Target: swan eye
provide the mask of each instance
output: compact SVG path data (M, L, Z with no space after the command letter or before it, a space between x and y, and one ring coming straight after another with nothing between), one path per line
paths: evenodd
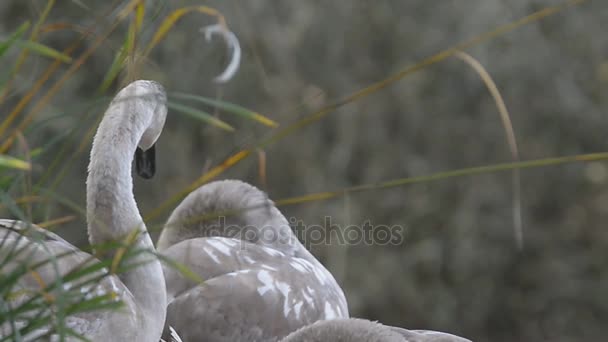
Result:
M138 147L135 153L135 161L136 171L138 175L145 179L150 179L154 176L155 172L155 145L152 145L149 149L145 150L145 151Z

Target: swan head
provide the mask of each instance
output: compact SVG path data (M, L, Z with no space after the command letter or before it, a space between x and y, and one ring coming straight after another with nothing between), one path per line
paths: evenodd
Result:
M116 96L113 102L118 103L124 101L131 101L135 98L135 109L139 111L145 111L152 112L145 117L149 117L145 130L138 143L138 146L134 156L135 160L137 174L146 179L152 178L155 172L155 144L161 133L165 123L167 112L167 98L166 93L162 85L157 82L148 80L139 80L131 83L122 89Z
M148 80L139 80L134 82L133 82L123 89L119 94L123 92L134 94L137 96L141 96L145 101L155 103L153 107L153 114L147 128L144 132L138 144L138 146L141 150L146 151L154 147L155 142L158 140L164 126L167 114L167 105L166 107L167 97L163 86L157 82Z

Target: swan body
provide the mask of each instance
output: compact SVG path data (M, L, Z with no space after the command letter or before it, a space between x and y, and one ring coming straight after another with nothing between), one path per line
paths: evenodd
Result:
M304 327L292 333L280 342L324 342L328 341L339 342L471 342L471 341L457 336L441 332L422 330L408 330L401 328L388 326L375 322L363 319L349 318L351 319L340 319L321 321L315 323L309 326Z
M173 212L161 234L157 247L166 257L182 264L205 281L201 283L187 277L172 267L164 266L168 302L166 326L172 326L184 341L277 341L291 332L319 320L349 317L345 296L333 277L306 249L298 240L285 218L263 192L248 184L233 179L209 183L192 192ZM168 330L163 336L168 340Z
M110 293L115 300L124 303L120 309L93 311L65 316L65 325L76 333L92 341L159 341L165 319L166 291L161 264L153 254L154 246L148 234L134 199L131 166L133 156L139 147L139 158L146 158L153 150L153 145L162 131L167 111L165 91L160 84L152 81L136 81L123 88L111 102L100 124L94 139L90 157L87 182L87 225L90 243L95 247L105 243L125 242L126 238L132 238L132 248L147 251L128 259L129 269L117 275L109 275L96 282L80 288L84 299ZM96 258L78 249L55 234L34 225L18 221L0 220L0 258L7 258L1 270L1 274L7 274L21 267L32 267L43 260L53 260L36 268L19 279L18 285L23 294L7 304L12 306L28 299L30 293L38 293L48 284L54 284L59 277L99 262ZM42 327L22 337L27 341L37 340L42 336L49 338L50 327ZM13 329L19 329L29 317L21 317L22 321L13 326L6 324L0 325L0 337L16 333ZM109 259L116 250L98 250L96 254ZM108 273L107 268L103 268L89 277ZM149 162L138 162L138 167L150 167ZM64 283L64 289L80 285ZM67 341L79 340L68 335ZM57 334L49 340L59 340Z

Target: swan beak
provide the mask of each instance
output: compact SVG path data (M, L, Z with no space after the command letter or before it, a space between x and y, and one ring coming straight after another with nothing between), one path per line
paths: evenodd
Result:
M135 153L135 161L136 171L138 175L145 179L149 179L153 177L155 173L155 145L152 145L149 149L145 150L145 151L138 147Z

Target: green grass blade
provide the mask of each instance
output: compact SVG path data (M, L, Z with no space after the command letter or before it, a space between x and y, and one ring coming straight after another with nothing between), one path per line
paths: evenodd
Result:
M160 261L177 270L181 274L185 277L199 284L205 281L197 274L191 270L185 265L178 262L159 253L155 253L151 253L156 256Z
M200 96L192 94L178 93L173 93L172 96L180 99L197 101L203 103L207 105L212 106L227 112L238 115L250 120L256 121L260 123L269 127L277 127L278 123L259 113L250 110L241 106L223 101L218 100Z
M115 57L102 82L98 89L98 93L103 93L108 89L119 74L122 69L127 56L127 51L126 44L117 52Z
M104 310L112 310L119 309L125 305L119 300L115 300L109 293L104 295L98 296L91 299L79 302L71 306L68 310L68 314L73 314L77 313L97 311Z
M72 329L68 327L64 327L66 334L67 335L71 336L81 341L86 342L92 342L92 341L79 334L75 331Z
M27 21L22 24L19 27L8 39L2 42L0 42L0 57L12 46L14 42L18 40L25 32L29 27L30 25L29 21Z
M65 63L71 63L72 59L71 57L57 50L37 42L32 41L28 40L17 40L16 44L28 49L42 56L51 58L59 60Z
M169 108L203 121L208 123L212 125L230 132L234 132L235 130L232 126L206 112L200 110L192 107L172 102L168 102L168 106Z
M0 154L0 168L8 168L29 171L31 168L31 164L25 161L9 156Z

